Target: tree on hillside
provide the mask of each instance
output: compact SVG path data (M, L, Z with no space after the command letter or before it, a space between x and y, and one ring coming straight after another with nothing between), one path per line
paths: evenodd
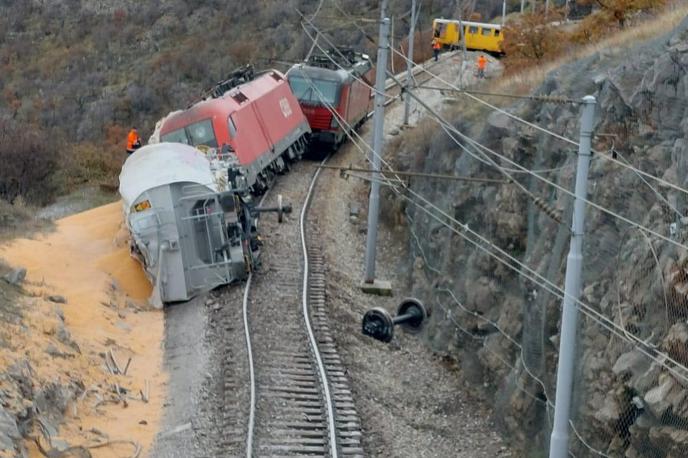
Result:
M556 21L562 14L558 11L549 11L546 17L543 10L525 13L515 20L508 21L505 26L503 48L506 55L505 64L509 71L534 64L538 64L555 57L560 53L562 46L562 33L558 27L552 25L552 21Z
M616 22L620 28L624 28L629 17L638 12L659 7L665 5L665 0L579 0L580 4L597 6L600 9L599 14L603 17L600 19L607 19L603 22Z

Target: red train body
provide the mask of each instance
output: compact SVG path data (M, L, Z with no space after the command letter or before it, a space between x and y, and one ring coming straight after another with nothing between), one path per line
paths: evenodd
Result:
M248 67L231 73L229 79L217 85L209 91L209 97L185 110L173 114L164 120L160 129L160 141L183 143L195 146L204 145L221 149L233 150L239 162L245 169L249 186L259 189L267 186L271 174L285 169L286 161L299 159L304 151L310 131L308 122L290 88L284 75L275 70L266 71L254 78L252 69Z
M312 57L307 62L294 65L287 73L289 83L311 127L313 141L330 145L335 148L347 138L346 126L341 125L330 110L334 110L354 130L366 120L371 107L371 91L368 82L372 74L372 65L367 55L344 50L342 55L331 51L328 56L318 55Z

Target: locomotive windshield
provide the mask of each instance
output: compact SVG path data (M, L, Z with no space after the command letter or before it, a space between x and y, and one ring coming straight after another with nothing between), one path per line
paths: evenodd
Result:
M181 143L195 146L204 145L211 147L216 147L218 146L211 120L207 119L167 133L161 136L161 140L164 142L168 142Z
M294 94L300 102L310 103L320 105L328 104L331 105L336 105L338 101L339 82L330 80L314 79L315 78L308 79L293 75L289 77L289 84Z

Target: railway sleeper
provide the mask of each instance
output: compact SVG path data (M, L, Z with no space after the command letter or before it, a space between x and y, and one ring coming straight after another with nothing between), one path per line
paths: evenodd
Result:
M300 352L298 352L283 350L276 349L270 351L270 354L275 355L280 355L289 356L298 359L308 359L310 362L310 358L306 355Z
M313 453L326 454L326 447L324 446L310 445L312 446L304 445L291 445L269 444L261 445L260 448L262 450L279 451L293 453L301 453L306 454Z
M275 420L269 423L269 425L275 428L287 428L291 430L300 430L319 431L323 431L327 429L327 426L323 423L310 422L300 421L286 421L283 419L278 419L280 420Z
M325 438L326 434L326 429L316 430L307 430L301 429L297 430L291 429L276 429L274 428L269 431L275 436L288 435L293 437L316 438Z
M339 402L335 401L336 405L335 407L337 411L338 415L341 412L354 412L355 415L355 406L353 403L345 402Z
M347 456L359 457L363 457L364 456L364 452L362 448L360 447L356 447L358 448L342 448L341 450L341 454Z
M322 415L323 411L322 407L315 407L311 408L307 407L300 407L284 406L279 409L288 414L303 415L310 421L318 420L319 421L323 421Z
M314 376L310 375L299 375L280 373L280 379L285 383L303 384L304 386L309 384L317 384L318 380Z
M360 429L359 419L357 415L354 414L350 415L345 415L341 414L343 415L337 415L337 420L343 422L343 423L354 424L356 429Z
M317 438L297 437L286 437L273 440L271 445L287 445L294 444L298 446L323 445L327 444L327 439L324 437Z
M285 386L280 386L278 387L272 387L268 388L269 392L289 393L300 394L309 394L318 395L320 392L320 390L316 388L302 388L294 386L295 387Z
M356 439L352 439L338 438L337 444L343 448L348 447L353 449L354 448L358 448L362 447L360 441Z
M303 368L283 367L276 367L272 366L268 368L268 373L275 375L280 375L286 378L292 376L307 376L314 380L316 379L314 374L312 368L308 368L302 369Z
M313 373L313 362L303 362L283 360L277 360L272 363L271 368L275 369L288 370L297 369L308 370Z
M282 380L281 385L291 388L298 389L306 389L310 390L312 389L319 390L319 384L317 381L309 380L300 380L302 381L296 380L291 379L289 380Z
M320 403L322 399L321 395L300 394L285 392L270 392L262 394L267 398L277 398L285 400L300 400L311 401L316 403Z

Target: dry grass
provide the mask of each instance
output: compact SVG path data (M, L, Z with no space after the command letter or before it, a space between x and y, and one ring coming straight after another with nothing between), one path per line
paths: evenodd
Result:
M544 65L538 65L496 80L490 86L490 90L497 92L506 92L523 95L531 93L533 89L542 83L548 73L561 66L592 55L603 50L616 49L620 51L634 46L642 42L662 35L672 30L688 15L688 4L681 2L677 2L664 9L660 14L632 25L594 44L574 48L564 55ZM508 100L503 103L510 103Z
M38 232L52 229L53 225L50 221L37 217L38 208L26 204L21 198L17 198L14 204L10 204L6 201L0 198L0 242L12 239L19 236L28 237Z

